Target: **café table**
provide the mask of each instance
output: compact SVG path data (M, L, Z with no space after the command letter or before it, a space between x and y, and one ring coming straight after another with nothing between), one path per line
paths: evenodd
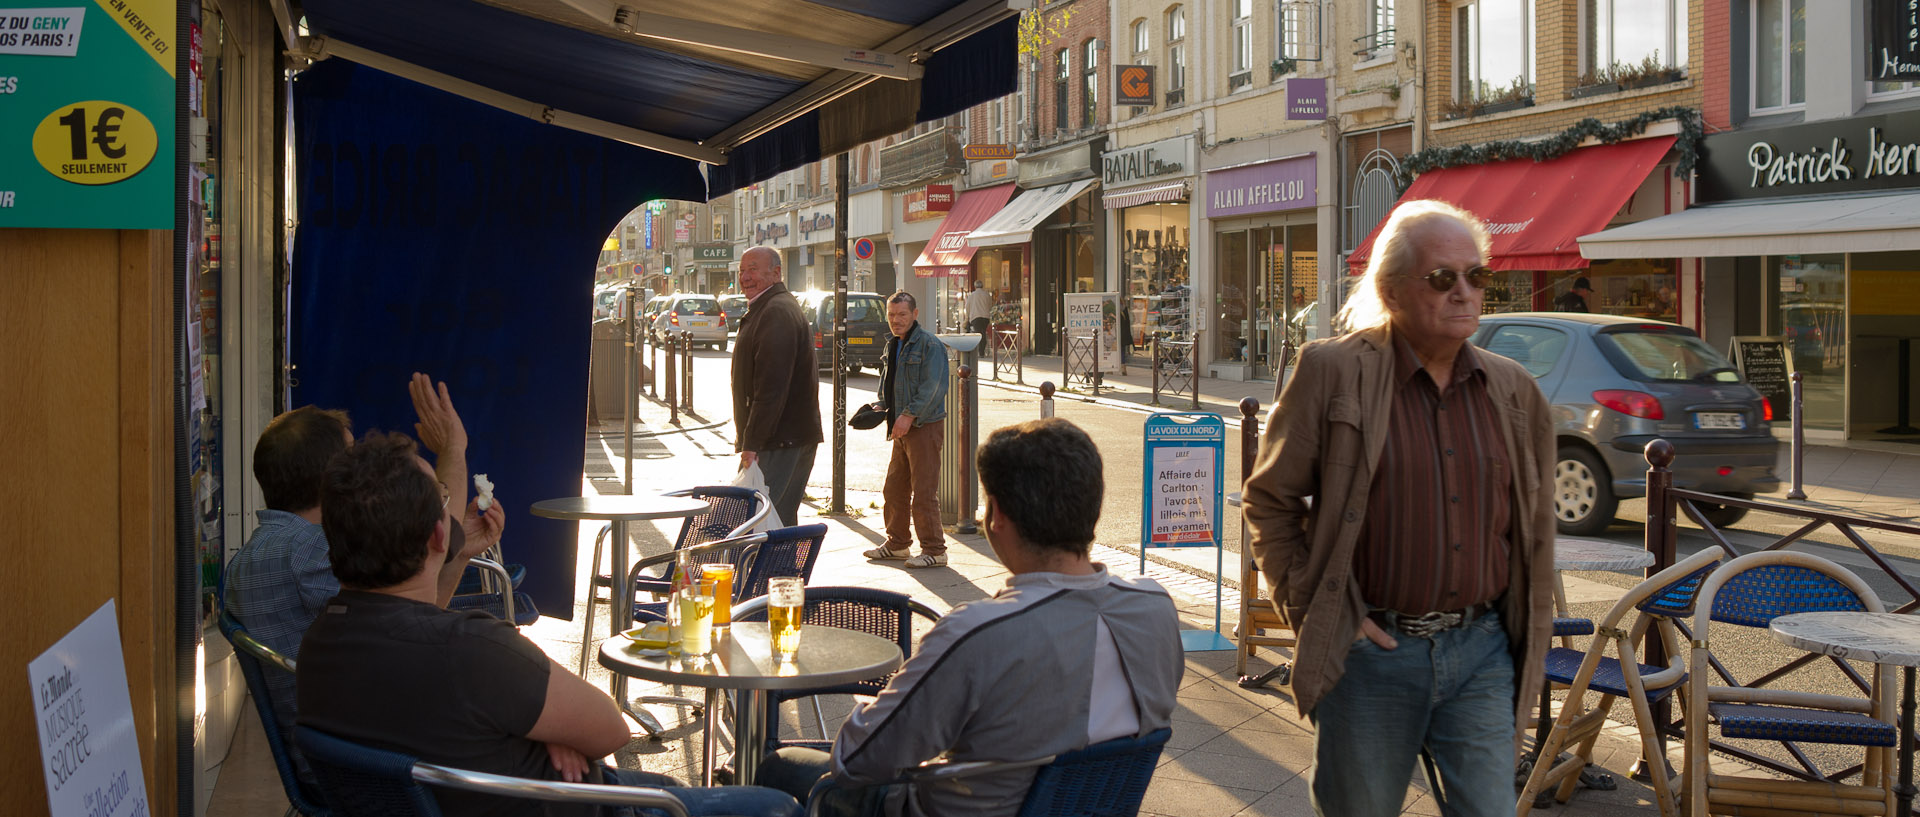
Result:
M1795 648L1845 659L1900 666L1904 675L1904 690L1901 711L1902 725L1899 747L1900 782L1894 787L1897 817L1910 817L1915 789L1913 774L1916 666L1920 664L1920 618L1907 614L1852 612L1809 612L1779 616L1770 621L1769 630L1778 641Z
M562 520L611 522L613 544L611 548L612 572L612 632L619 633L631 627L634 603L632 582L626 580L629 569L629 522L692 517L708 510L709 504L700 498L641 495L602 495L549 499L532 503L531 512L534 516ZM650 714L633 706L626 696L626 678L615 674L610 688L611 694L624 710L643 722L654 720ZM583 633L582 649L589 649L591 633ZM657 721L648 725L657 733Z
M902 664L902 652L893 641L863 632L821 625L804 625L793 662L775 661L766 622L736 622L726 629L715 629L712 654L697 658L682 657L663 650L641 650L625 637L615 636L601 642L599 663L616 676L705 688L704 785L713 786L716 752L714 717L723 689L740 692L734 714L735 784L752 785L766 740L765 730L769 691L810 689L875 678L896 670Z
M1655 563L1654 554L1643 547L1601 540L1562 536L1555 539L1554 567L1556 571L1626 571L1643 569ZM1539 719L1536 725L1535 746L1544 746L1551 724L1551 684L1543 684L1539 708ZM1583 785L1598 790L1610 790L1614 786L1597 766L1590 765L1579 774ZM1565 616L1568 612L1564 586L1557 580L1554 586L1555 611L1557 616ZM1520 778L1523 786L1525 775L1530 766L1523 763ZM1542 793L1542 801L1548 800L1548 793ZM1535 807L1543 807L1543 802L1537 802Z

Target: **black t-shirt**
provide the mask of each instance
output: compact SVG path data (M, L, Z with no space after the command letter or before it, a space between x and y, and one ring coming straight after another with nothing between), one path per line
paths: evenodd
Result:
M455 612L389 594L344 590L330 601L303 638L297 676L299 723L371 747L409 753L425 761L465 770L548 780L556 779L543 744L526 738L543 710L551 661L539 648L504 622L477 611ZM442 811L450 815L542 815L541 804L434 787Z

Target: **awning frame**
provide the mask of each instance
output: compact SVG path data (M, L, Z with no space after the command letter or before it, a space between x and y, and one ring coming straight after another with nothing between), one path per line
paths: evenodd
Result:
M640 12L613 0L560 0L598 22L622 33L642 39L701 46L811 65L817 67L902 80L920 79L925 70L915 61L924 55L903 55L880 51L854 49L808 39L740 28L714 23Z

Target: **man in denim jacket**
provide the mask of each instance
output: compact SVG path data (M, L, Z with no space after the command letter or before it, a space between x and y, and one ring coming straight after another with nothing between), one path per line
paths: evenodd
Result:
M887 539L883 546L864 553L872 560L904 560L909 568L935 567L947 564L946 545L938 505L938 480L944 425L948 370L947 348L934 334L918 324L918 304L912 295L900 290L887 299L887 317L892 336L881 368L881 394L886 410L888 439L894 443L884 488L884 517ZM913 556L909 520L921 539L921 555Z

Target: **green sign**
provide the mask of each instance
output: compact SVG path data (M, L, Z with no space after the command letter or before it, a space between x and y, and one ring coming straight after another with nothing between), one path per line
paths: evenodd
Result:
M730 243L726 245L719 245L695 246L694 251L694 259L701 261L732 261L734 248Z
M0 0L0 228L47 227L70 228L167 229L174 226L176 48L176 4L171 0L71 0L64 4L42 0Z

